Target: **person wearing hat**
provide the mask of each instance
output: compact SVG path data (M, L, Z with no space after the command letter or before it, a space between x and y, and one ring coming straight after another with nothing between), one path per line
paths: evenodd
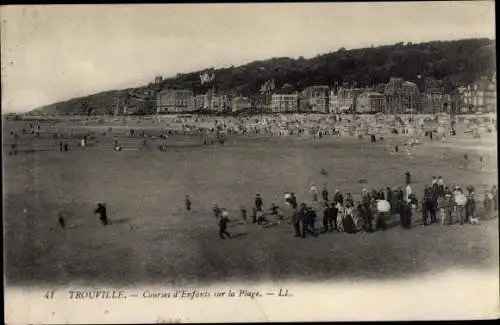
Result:
M97 202L97 206L95 210L94 209L94 213L98 213L100 215L100 219L103 226L104 224L104 226L109 224L109 221L107 215L107 211L106 207L104 203Z

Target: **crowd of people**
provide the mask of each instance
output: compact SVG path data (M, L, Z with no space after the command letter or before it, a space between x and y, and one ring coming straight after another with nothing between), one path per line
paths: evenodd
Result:
M309 235L316 236L320 230L322 233L333 232L357 233L361 231L370 233L375 231L388 229L387 223L395 216L399 216L399 223L402 228L408 229L415 225L414 216L420 211L423 226L438 223L444 225L463 224L467 223L478 224L480 218L487 219L495 217L498 209L498 194L496 185L484 192L482 200L476 194L473 186L468 186L464 189L460 186L445 186L442 176L433 177L431 183L425 186L424 192L420 201L412 190L410 173L406 172L406 188L389 188L368 191L362 188L360 200L354 201L352 194L348 192L343 195L337 188L331 198L325 186L320 192L313 183L311 186L311 203L298 203L295 193L286 193L284 197L284 205L280 206L272 203L266 212L262 197L257 193L252 211L252 222L258 225L267 224L273 221L277 223L285 222L292 225L295 236L305 238ZM219 224L219 235L221 239L232 237L227 230L227 226L230 221L227 210L215 204L212 211ZM247 210L241 206L240 211L242 221L247 221ZM318 218L322 218L322 226L319 230L315 224ZM191 201L187 195L186 200L186 209L190 211Z
M257 195L252 210L252 222L260 225L268 223L270 219L292 224L295 236L304 238L308 235L316 236L318 232L316 221L318 217L322 218L322 232L341 232L354 233L360 231L372 232L386 229L391 216L399 215L402 228L410 228L415 215L419 210L422 214L422 221L425 226L438 222L444 225L450 225L456 223L478 222L478 204L482 203L483 216L489 217L497 211L497 187L485 192L482 200L478 199L473 187L445 186L442 177L434 177L431 183L425 188L420 202L412 191L409 172L406 177L406 187L388 188L369 191L364 188L361 192L361 199L355 202L351 193L343 194L337 189L331 198L326 187L319 191L311 184L311 203L298 203L294 193L285 193L285 204L280 206L273 203L265 212L262 196ZM177 118L163 124L159 136L149 131L137 131L130 127L125 136L142 139L140 149L149 149L152 141L156 139L166 140L169 136L190 134L199 136L205 145L224 144L226 136L234 134L253 134L267 136L309 135L316 139L329 135L339 136L344 135L343 128L353 126L356 134L360 135L366 133L368 120L381 122L379 117L372 117L365 120L350 116L333 116L321 117L311 121L308 116L227 118L212 119L200 117ZM393 129L389 133L415 134L414 126L425 136L432 140L434 131L428 128L422 119L404 119L392 117L391 123L386 124ZM221 238L232 238L228 231L229 212L214 205L213 212L219 223L219 234ZM43 131L39 124L31 123L21 131L23 135L39 137ZM97 134L92 130L88 130L85 134L76 136L80 147L87 146L89 140L97 139ZM51 136L58 140L57 145L60 152L67 152L69 147L61 132L56 132ZM100 214L103 225L109 224L105 205L100 203L94 212ZM16 132L10 131L15 140L9 153L16 156L18 151L17 140L19 136ZM115 135L112 150L121 151L123 146ZM455 133L456 120L448 120L448 129ZM242 220L247 221L247 210L241 206L240 212ZM466 153L462 162L465 169L469 164L469 157ZM191 211L191 199L186 195L186 210ZM109 126L101 135L105 136L113 131ZM484 157L480 157L481 171L485 168ZM159 145L159 150L166 151L167 147L164 143ZM60 217L59 223L64 227L64 218ZM373 132L370 139L374 142L375 138ZM438 122L437 116L434 125Z

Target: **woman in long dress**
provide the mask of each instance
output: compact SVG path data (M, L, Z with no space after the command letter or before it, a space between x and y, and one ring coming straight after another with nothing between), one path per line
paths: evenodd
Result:
M346 203L346 205L344 209L344 215L342 223L344 231L351 234L356 232L356 226L354 220L354 210L353 206L349 203Z

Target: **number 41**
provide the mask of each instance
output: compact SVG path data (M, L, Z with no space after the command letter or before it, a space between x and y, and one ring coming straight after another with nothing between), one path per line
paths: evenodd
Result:
M45 295L45 298L48 299L53 299L54 297L54 291L50 290L52 291L47 291Z

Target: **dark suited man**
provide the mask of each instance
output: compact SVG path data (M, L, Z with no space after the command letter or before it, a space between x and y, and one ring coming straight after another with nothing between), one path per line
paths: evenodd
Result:
M258 211L262 211L263 202L261 196L260 198L260 194L257 194L255 200L255 206L257 210Z
M307 207L303 202L299 210L300 219L302 226L302 231L301 236L302 238L306 238L306 233L312 233L309 227L310 227L310 221L311 217L309 211Z
M329 194L326 188L327 187L324 187L321 193L321 194L323 201L328 202L328 194Z
M426 226L430 223L436 222L436 215L435 204L432 189L428 186L426 186L424 192L424 197L422 203L423 224Z

